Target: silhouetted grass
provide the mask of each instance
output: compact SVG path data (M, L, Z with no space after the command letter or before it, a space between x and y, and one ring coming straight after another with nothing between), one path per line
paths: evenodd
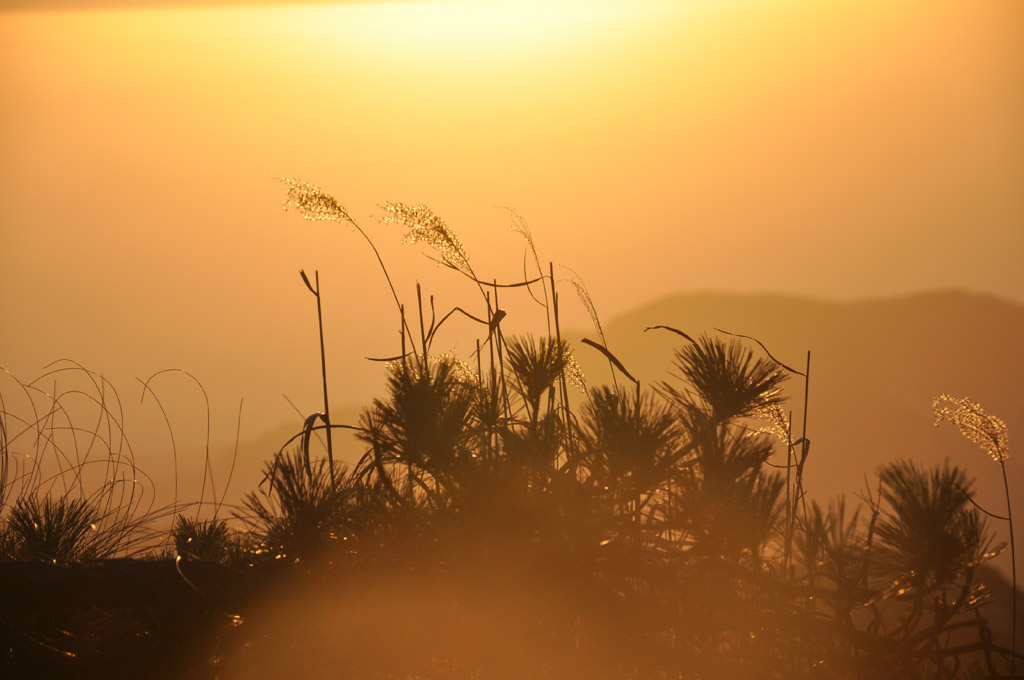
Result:
M936 420L935 424L945 421L955 424L963 435L978 445L996 461L1000 464L1005 493L1011 553L1011 579L1013 594L1011 613L1011 630L1012 650L1016 649L1017 600L1015 548L1011 501L1005 463L1009 456L1008 432L1005 422L1000 418L987 414L979 404L967 398L956 398L945 394L934 399L932 405Z
M205 647L215 629L224 626L208 611L183 600L172 608L143 603L126 607L119 592L144 586L163 564L172 569L175 543L187 558L212 559L219 551L226 527L219 521L188 518L176 512L192 507L203 508L207 503L178 502L158 506L153 483L135 461L118 393L106 378L75 363L65 361L52 364L41 377L25 384L5 371L0 426L3 437L0 466L0 563L33 565L31 571L8 571L7 575L36 573L33 579L5 583L5 607L0 613L0 675L17 677L171 677L190 646ZM126 570L138 583L102 583L89 580L89 570L124 564L126 558L136 567ZM78 573L85 578L83 586L93 592L69 591L67 585ZM39 597L37 610L25 609L24 591ZM75 602L62 603L60 593L72 594ZM206 651L196 663L207 664L210 657ZM95 600L91 607L76 603ZM147 382L143 394L153 394Z
M5 402L0 416L1 492L5 522L2 546L7 559L75 565L114 555L164 557L187 586L187 604L46 611L0 615L21 640L5 652L19 670L100 673L101 654L82 662L82 644L61 635L104 622L97 645L117 658L108 675L138 674L149 643L110 653L116 627L163 644L168 673L193 677L500 678L939 678L1002 677L1018 658L986 621L989 594L977 570L1000 550L982 512L972 502L972 480L962 468L895 461L879 470L876 487L864 489L861 504L805 502L800 467L807 454L807 433L794 443L783 388L791 370L744 336L719 337L671 329L681 337L667 377L646 390L606 344L589 292L572 280L601 340L585 342L631 383L586 387L560 329L560 301L552 263L544 268L526 223L512 213L513 229L523 236L536 271L512 283L487 282L471 267L465 246L446 223L426 207L384 203L385 220L407 227L405 241L426 243L449 268L468 281L475 304L438 311L417 285L415 302L404 304L373 242L334 198L312 185L288 179L288 203L308 219L349 223L369 242L388 281L401 318L400 346L384 349L387 391L364 409L356 425L331 422L324 371L325 413L314 413L264 466L264 481L227 520L183 513L177 498L170 509L143 504L121 417L102 378L83 370L94 390L47 396L33 384L16 384L32 403L31 417L19 417ZM310 448L314 432L353 429L365 452L352 467ZM545 335L505 336L503 324L515 295L545 308ZM433 352L438 330L456 312L477 324L463 357ZM73 393L99 408L100 418L85 428L71 423L65 404ZM784 475L768 462L779 442L788 450ZM98 482L87 474L95 464L105 466ZM174 524L154 531L158 518ZM572 383L584 393L570 398Z

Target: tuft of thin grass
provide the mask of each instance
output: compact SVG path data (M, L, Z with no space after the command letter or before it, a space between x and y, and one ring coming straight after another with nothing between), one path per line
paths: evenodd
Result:
M752 352L736 341L725 342L703 335L697 342L687 344L676 350L675 361L676 377L692 388L692 392L681 391L665 381L659 385L670 401L697 406L719 422L726 422L738 417L749 417L756 411L782 402L783 398L777 390L785 378L777 363L771 359L755 358Z
M623 494L623 501L631 503L634 514L640 512L647 500L656 496L663 486L672 476L683 452L675 416L665 404L656 400L655 395L648 393L635 398L623 396L606 386L593 389L583 412L581 443L591 472L597 474L604 485Z
M231 548L232 540L231 532L225 521L216 519L206 520L198 520L179 513L176 517L172 533L176 555L183 558L211 562L221 562L227 557Z
M568 368L568 344L544 336L535 341L532 335L524 337L511 337L506 340L507 362L518 390L526 405L530 419L535 421L539 415L541 398L554 388L556 382Z
M361 433L356 434L380 456L399 461L404 465L428 471L432 474L441 474L455 466L460 458L468 457L472 403L478 389L472 380L466 381L464 365L445 357L429 357L426 361L416 360L395 363L393 372L388 378L388 398L374 400L373 405L360 416Z
M894 584L906 594L912 591L926 595L952 581L987 558L990 553L991 538L980 512L969 505L972 481L963 470L946 462L941 466L923 468L909 461L897 461L881 467L881 497L891 509L878 523L877 530L886 563L895 571Z
M341 536L351 495L344 466L336 465L333 475L324 459L316 460L307 471L307 458L302 446L285 452L266 464L265 471L270 483L267 492L249 492L243 500L244 511L235 514L239 519L246 523L256 544L255 554L278 559L300 560L318 554Z
M100 519L100 512L82 498L61 498L28 496L17 499L8 516L6 548L9 552L6 558L21 561L37 561L67 564L83 560L107 557L117 548L99 534L97 523Z
M29 531L34 524L71 535L81 549L55 551L59 559L91 559L95 557L140 557L166 545L172 520L182 507L178 500L177 473L172 503L157 506L155 486L144 470L138 466L125 427L125 415L116 389L101 375L69 360L52 363L41 377L25 384L6 371L4 390L12 386L11 395L0 399L0 427L6 438L2 451L4 482L0 505L0 516L15 523L5 532L6 554L25 554L26 546L39 539ZM213 489L215 508L223 505L223 491L218 499L207 452L203 493L208 483ZM82 516L88 510L90 530L80 536L73 518ZM154 376L143 383L143 396L151 394L163 413L163 408L151 386ZM173 429L165 411L172 449L176 452ZM207 504L201 500L191 504L200 509Z
M166 516L167 508L155 508L153 483L137 465L124 428L124 415L117 392L104 377L71 361L52 363L40 378L25 384L6 371L7 385L20 392L21 400L5 399L0 417L7 440L3 453L5 461L4 505L0 508L14 524L8 525L8 542L32 553L28 547L46 536L31 533L36 523L55 540L61 532L68 532L71 544L81 544L81 549L51 549L59 558L141 554L161 540L151 523ZM88 516L89 534L79 533L76 520Z

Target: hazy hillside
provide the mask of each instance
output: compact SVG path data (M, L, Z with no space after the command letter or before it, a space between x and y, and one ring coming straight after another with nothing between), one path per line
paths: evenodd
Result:
M231 484L227 497L229 503L237 502L244 494L257 489L263 478L264 463L270 460L292 437L302 433L303 420L297 416L293 420L264 431L254 438L239 443ZM332 443L336 459L350 465L358 461L364 450L363 446L349 430L335 430ZM363 407L351 405L336 409L332 408L334 424L358 425L358 416ZM215 469L222 471L230 469L232 458L235 454L233 449L220 449L213 454ZM311 448L313 455L326 455L326 440L322 431L315 434ZM198 488L202 469L193 469L189 474L191 484L190 488ZM299 445L297 438L288 448Z
M999 467L948 425L932 428L931 398L943 392L971 397L1008 422L1011 433L1011 458L1007 465L1016 488L1024 492L1024 472L1013 455L1014 435L1021 432L1024 394L1019 385L1024 375L1024 307L989 296L942 291L903 298L854 302L833 302L775 295L681 294L655 301L603 323L610 348L645 385L671 376L673 351L683 339L663 330L644 332L646 326L671 325L694 336L719 329L757 337L782 361L803 371L807 350L811 351L810 393L808 428L812 449L807 468L808 491L819 498L863 489L863 478L883 462L900 456L923 461L940 461L947 456L977 476L982 498L994 512L1002 513L1004 504ZM240 445L240 464L233 487L240 492L256 474L250 468L254 460L262 460L302 427L298 417L294 423L283 423ZM577 342L583 337L596 338L596 332L566 332L591 385L609 381L609 366L599 353ZM799 429L802 404L802 378L790 379L795 428ZM351 460L360 450L350 436L339 437L340 456ZM334 422L355 423L360 406L337 409Z
M643 331L648 325L671 325L695 337L718 329L758 337L778 359L801 371L811 350L808 434L812 444L806 472L808 492L817 498L864 490L864 480L883 462L901 457L932 463L948 457L978 479L979 502L995 513L1004 514L1003 486L998 466L950 425L932 427L931 398L943 392L974 399L1007 422L1011 435L1011 456L1007 466L1017 501L1024 492L1024 469L1013 448L1024 427L1024 353L1024 307L990 296L956 292L935 292L894 299L838 302L775 295L681 294L661 299L603 323L610 348L643 383L669 378L674 348L684 339L663 330ZM576 343L578 358L590 382L607 382L608 366L598 352ZM789 380L795 429L799 431L802 402L802 378ZM572 340L597 336L594 331L567 335Z
M803 371L808 349L811 353L808 433L812 446L806 469L806 485L809 495L823 500L840 493L861 493L879 465L900 457L929 464L948 458L977 478L978 502L994 513L1005 514L1005 502L999 466L947 424L934 428L930 399L943 392L972 398L1007 422L1011 435L1011 456L1007 466L1016 503L1024 497L1024 470L1015 445L1024 430L1024 392L1019 388L1024 375L1024 307L994 297L957 292L936 292L895 299L837 302L774 295L680 294L656 301L603 323L610 348L646 386L670 377L674 349L682 338L662 330L643 332L648 325L671 325L695 337L718 328L759 338L779 360ZM302 428L298 418L241 443L230 496L236 498L259 483L262 463ZM608 365L598 352L577 342L583 337L596 338L595 332L564 334L575 345L577 357L591 385L609 381ZM362 446L350 435L337 436L338 459L355 461ZM802 379L789 380L795 430L799 432L802 407ZM356 424L360 407L351 406L335 411L335 422ZM230 451L214 455L220 469L228 469ZM1001 542L1007 539L1005 522L992 522ZM1008 574L1008 553L995 561Z

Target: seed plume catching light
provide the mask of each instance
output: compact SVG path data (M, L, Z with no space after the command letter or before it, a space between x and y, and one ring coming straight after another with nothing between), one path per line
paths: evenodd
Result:
M282 178L282 182L288 186L287 199L282 203L285 210L292 206L305 219L313 221L319 220L345 222L352 221L346 209L342 206L331 196L315 185L291 178Z
M570 384L582 393L587 394L588 392L585 376L580 365L570 353L566 358L566 362L564 372L566 378Z
M935 426L944 421L955 424L964 436L981 447L985 451L997 462L1004 462L1009 455L1008 430L1005 422L998 417L987 414L979 404L967 398L959 398L944 394L933 399L932 405L935 416Z
M471 276L472 272L466 252L461 242L444 221L424 205L410 206L402 203L386 202L379 205L387 214L383 219L385 224L398 223L410 229L403 237L403 243L425 242L440 254L443 262Z
M752 430L748 435L758 435L765 434L788 444L792 439L790 424L781 406L776 403L765 403L754 408L749 417L767 421L768 425Z

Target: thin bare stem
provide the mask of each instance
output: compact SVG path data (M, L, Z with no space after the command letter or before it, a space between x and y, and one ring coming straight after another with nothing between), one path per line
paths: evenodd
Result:
M1012 606L1011 645L1012 652L1016 653L1017 598L1015 546L1011 502L1007 476L1004 459L999 461L1001 468L1004 484L1004 490L1006 495L1007 509L1007 518L1009 526L1011 557Z

